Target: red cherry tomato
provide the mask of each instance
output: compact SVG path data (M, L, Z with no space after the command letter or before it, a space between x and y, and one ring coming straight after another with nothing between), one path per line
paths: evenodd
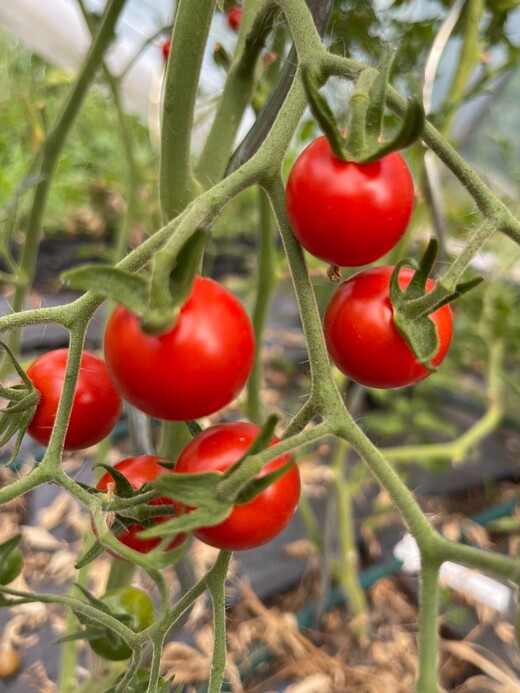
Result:
M300 493L300 477L298 468L295 463L285 474L249 502L242 505L236 505L228 518L218 525L195 530L194 535L207 544L221 549L232 550L242 550L254 548L270 541L286 527L296 510ZM175 473L192 473L210 471L224 471L241 458L259 433L259 427L251 423L240 422L215 425L205 430L194 438L183 450L175 466ZM266 464L259 476L278 469L290 460L290 454L284 454ZM272 438L271 446L278 442L278 438Z
M228 24L233 31L237 32L239 28L242 17L242 6L233 6L227 14L227 18Z
M395 326L393 319L393 312L389 296L389 284L393 267L381 266L361 271L350 278L341 285L328 304L324 318L324 333L328 351L334 363L345 375L366 386L378 388L394 388L415 384L432 373L417 361L412 351ZM433 366L438 366L446 356L451 342L453 330L451 306L445 305L430 315L436 326L439 340L439 348L432 360ZM405 289L414 273L411 269L403 268L399 274L399 286ZM428 279L427 290L431 291L436 284Z
M362 164L341 161L334 156L325 137L319 137L300 154L289 174L286 191L286 201L288 216L295 235L304 248L316 257L328 263L340 266L359 266L374 262L393 248L403 235L409 222L414 203L414 189L412 177L404 160L398 153L394 152L372 163Z
M105 357L109 371L124 397L137 408L154 417L169 420L185 420L197 418L216 412L231 401L245 385L251 371L254 359L255 343L252 326L246 311L232 293L211 279L198 277L189 298L181 309L177 323L169 332L156 336L147 335L142 331L139 318L121 306L116 309L109 320L105 336Z
M96 444L108 435L118 420L121 412L121 398L109 375L104 362L96 356L87 352L83 352L70 418L64 445L64 450L76 450ZM35 360L26 372L41 396L33 418L27 429L29 435L44 445L48 444L56 416L65 378L68 349L58 349L44 354Z
M171 41L168 39L162 43L162 52L164 60L164 63L168 61L171 45Z
M113 467L124 475L134 489L138 490L147 482L152 481L160 475L170 473L168 469L160 465L159 462L167 462L162 458L150 455L143 455L125 459ZM144 524L128 524L126 529L117 535L117 539L123 544L141 553L148 553L160 543L161 538L143 539L137 536L145 528ZM101 477L96 486L99 490L107 492L109 488L109 484L113 483L113 476L108 472ZM152 517L146 527L172 519L172 515L165 515ZM149 505L172 505L174 501L164 496L149 502ZM167 547L171 549L180 544L185 538L185 534L178 534Z

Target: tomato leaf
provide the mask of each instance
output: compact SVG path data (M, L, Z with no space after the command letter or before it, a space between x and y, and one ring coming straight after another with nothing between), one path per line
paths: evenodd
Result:
M161 334L167 332L176 324L180 310L190 295L195 278L200 269L203 254L209 235L205 229L199 228L173 253L167 245L154 255L150 284L149 301L141 323L143 331L149 334Z
M0 585L8 584L18 576L22 570L23 566L23 556L18 546L23 535L17 534L0 544Z
M84 552L78 559L74 567L78 570L91 562L99 557L105 550L103 546L99 540L96 540L93 545Z
M158 524L154 527L145 530L136 536L143 539L161 537L167 537L176 535L182 532L190 531L198 528L211 526L219 524L225 520L232 512L234 506L214 500L211 504L206 507L199 507L193 510L166 522Z
M208 505L215 502L215 495L217 484L222 477L222 473L211 471L209 472L173 474L159 475L151 484L152 488L156 489L161 495L178 501L190 506L198 507L202 505Z
M228 479L234 475L236 471L243 465L244 460L248 457L259 453L268 447L271 442L278 419L277 415L271 415L263 425L254 441L239 460L226 469L221 476L221 480Z
M92 640L97 639L101 637L105 634L106 629L100 627L93 624L83 630L68 634L59 638L55 640L53 644L60 644L73 641L82 640ZM85 618L83 615L82 617L84 620Z
M87 264L80 267L68 270L60 275L62 283L71 288L79 290L90 291L94 294L103 296L125 306L128 310L137 315L142 315L146 313L149 296L148 284L144 278L114 267L95 264Z
M238 505L248 503L263 491L284 475L296 463L292 457L286 463L277 469L262 476L253 478L238 494L234 502Z
M95 466L98 467L103 467L110 475L114 482L116 490L116 495L122 498L130 498L140 494L138 493L124 475L117 469L113 466L104 463L100 463Z
M79 589L84 595L87 599L90 604L99 610L107 614L111 614L111 610L104 602L97 598L87 589L78 583L73 583L75 587ZM85 618L82 614L81 618Z
M340 160L345 161L344 139L340 132L340 129L333 113L327 101L319 92L316 72L310 65L302 65L301 70L302 80L311 111L328 141L334 156Z

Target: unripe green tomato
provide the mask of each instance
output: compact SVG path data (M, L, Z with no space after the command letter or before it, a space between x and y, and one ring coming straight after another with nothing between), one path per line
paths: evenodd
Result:
M0 561L0 585L6 585L13 581L21 572L23 567L23 555L20 549L16 547L5 557L3 561Z
M118 618L135 633L145 630L153 623L155 613L153 603L147 594L141 590L134 587L120 587L107 592L101 599L110 609L114 617ZM130 658L132 654L132 650L124 640L113 631L108 631L105 635L89 641L91 648L103 658L113 661L118 661Z

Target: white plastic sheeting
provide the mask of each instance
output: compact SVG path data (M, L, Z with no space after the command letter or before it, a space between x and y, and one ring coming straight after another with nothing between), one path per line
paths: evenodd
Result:
M79 67L88 49L90 37L76 0L0 0L0 25L16 37L30 50L52 64L75 70ZM171 23L175 0L127 0L117 28L117 37L107 54L107 64L115 76L122 71L141 47L163 27ZM163 67L163 60L159 38L148 46L126 75L122 85L122 97L125 110L139 115L145 123L149 119L151 102L157 101L157 93ZM211 57L212 46L218 40L224 43L235 40L218 12L210 32L214 40L208 42L208 50L203 69L201 87L203 93L210 94L220 90L222 83L222 74L214 66ZM105 5L104 0L86 0L86 5L89 10L101 12ZM157 108L152 103L154 114Z

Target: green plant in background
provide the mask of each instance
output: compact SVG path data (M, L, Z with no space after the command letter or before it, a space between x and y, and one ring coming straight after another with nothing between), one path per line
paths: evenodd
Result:
M156 618L134 627L87 592L85 597L31 594L4 586L1 599L6 606L32 601L66 605L91 632L79 635L118 639L130 662L113 690L124 691L142 683L149 693L161 689L160 660L164 640L201 594L208 591L212 599L215 639L208 691L220 692L226 667L225 582L231 556L226 542L206 576L192 581L174 604L163 570L169 565L185 566L186 533L205 537L231 525L236 514L266 501L283 480L297 477L294 453L326 438L334 443L333 471L342 549L333 573L350 595L360 637L366 634L366 603L357 578L351 500L367 469L387 493L417 543L421 556L417 691L437 693L439 570L445 560L457 561L519 584L520 566L517 559L455 542L441 536L423 513L392 462L410 459L460 460L502 421L506 403L519 395L504 383L505 368L518 369L514 284L504 290L489 279L482 287L472 264L485 247L510 250L520 243L520 222L449 142L456 108L476 88L469 82L480 59L482 42L506 47L498 72L511 70L518 52L508 40L505 21L513 5L488 8L482 2L467 0L451 27L460 42L456 67L439 110L425 121L420 98L406 99L389 82L408 94L410 66L424 65L429 79L428 46L443 33L441 19L398 18L386 26L384 12L348 3L248 0L244 3L235 53L229 59L226 82L201 153L194 161L191 144L200 71L216 3L211 0L182 0L177 4L165 77L158 186L160 218L147 239L128 253L130 226L142 218L135 197L145 176L140 156L152 159L141 129L120 110L118 79L102 66L125 0L108 0L102 19L95 24L78 0L93 34L92 46L78 75L63 91L39 84L50 103L46 120L32 105L29 120L35 159L14 153L23 160L5 205L3 250L11 275L13 313L0 318L0 330L8 334L4 373L17 363L20 330L30 325L56 323L68 331L70 340L66 372L46 453L38 465L0 490L0 504L18 498L42 484L53 483L70 493L90 513L97 538L76 563L82 580L87 565L106 549L148 573L161 599ZM391 390L370 395L391 411L387 417L374 416L368 434L398 434L404 416L415 429L409 445L379 449L357 421L365 389L351 382L347 389L347 407L331 367L306 258L288 220L311 190L302 189L287 208L282 165L297 132L304 139L310 136L308 105L334 153L317 194L325 193L343 169L378 175L383 159L408 146L418 181L424 170L429 184L426 190L443 258L436 263L436 246L409 232L391 252L391 270L369 274L386 278L376 289L387 307L387 318L374 346L391 336L418 376L405 381L392 375L382 384L386 388L427 377L434 368L440 337L429 316L458 298L462 317L455 315L454 359L446 361L451 380L455 368L480 371L486 392L483 415L472 428L443 443L424 442L430 431L441 428L433 414L414 405L436 388L428 378L410 394ZM187 377L194 362L201 374L209 365L210 355L194 359L195 347L183 340L182 323L187 322L190 339L203 319L189 323L197 287L206 282L198 277L206 244L213 253L228 213L239 209L249 236L251 226L259 226L257 284L253 292L252 327L229 329L227 353L251 372L246 415L257 423L265 420L259 350L280 261L274 230L278 229L296 296L309 356L310 391L292 417L269 416L246 446L227 440L220 444L234 451L224 466L203 467L204 473L171 469L181 447L203 456L202 440L214 432L191 418L216 412L235 395L233 361L226 360L227 380L216 369L182 393L191 405L165 406L161 374L150 369L151 357L178 341L181 350L168 366L168 376ZM107 299L124 305L113 316L122 321L117 333L109 332L110 344L127 350L139 341L140 380L126 393L136 408L164 418L158 452L166 461L165 473L134 485L113 467L112 484L94 489L74 481L62 466L87 327L97 308ZM114 264L83 266L64 275L63 282L86 293L65 307L22 310L33 282L40 235L52 218L52 197L64 182L75 188L73 153L79 164L97 152L104 157L92 170L93 179L126 184L126 217L118 227ZM98 78L109 85L126 159L112 170L101 164L121 147L102 128L90 143L87 158L82 144L72 145L83 123L88 134L103 102L99 96L86 97ZM459 184L472 214L460 232L451 218L445 228L428 158L433 156ZM34 404L30 382L1 389L11 403L6 416L18 415ZM250 103L258 116L244 141L234 150L239 124ZM152 549L143 553L118 538L138 526L140 540L154 540ZM330 87L345 83L352 92L348 110L337 108ZM115 561L109 588L124 588L133 573ZM130 363L112 352L107 363L117 385ZM66 657L60 683L64 691L74 689L74 657ZM250 329L256 336L255 369L250 339L246 358L240 340ZM24 233L20 258L10 255L13 233ZM331 254L329 276L337 280L344 259ZM392 63L384 54L389 41L403 44ZM207 345L220 341L210 324L200 339ZM266 541L261 532L247 540L252 548ZM206 315L217 316L216 307L206 298ZM365 243L371 243L369 227L359 229ZM24 190L23 206L12 205L19 191ZM382 262L386 247L367 261ZM435 265L436 284L425 285ZM341 132L345 115L349 117L346 138ZM412 2L392 5L411 12ZM282 428L281 440L273 436L277 424ZM459 334L456 323L473 327ZM403 265L408 288L399 279ZM151 663L143 682L143 662ZM486 73L477 88L488 87ZM151 661L142 657L151 644ZM12 74L24 68L13 61Z

